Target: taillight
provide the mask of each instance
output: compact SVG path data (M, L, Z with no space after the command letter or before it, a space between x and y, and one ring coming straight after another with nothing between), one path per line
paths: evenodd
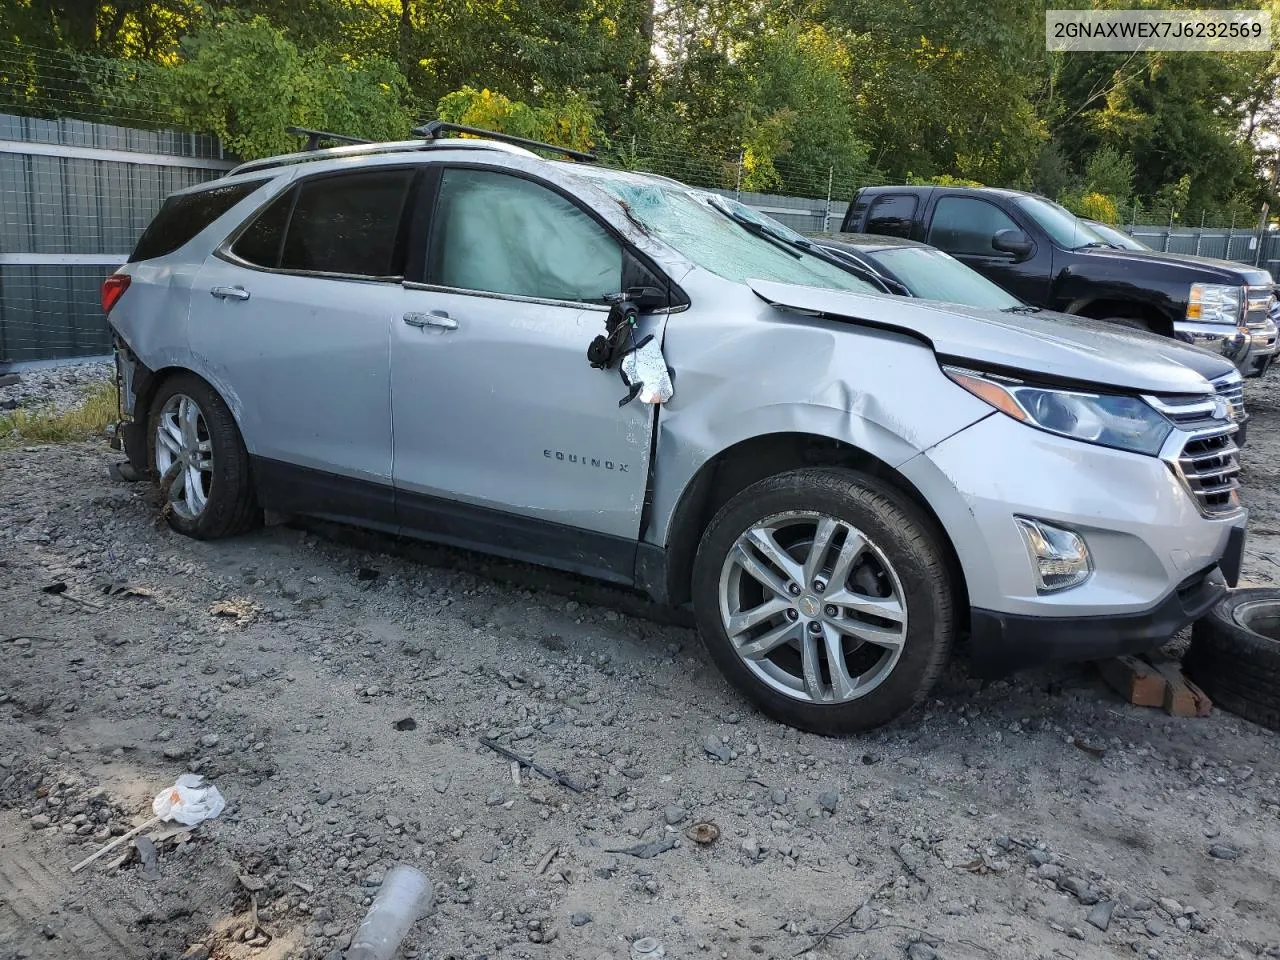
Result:
M101 290L101 305L104 312L108 314L129 286L132 278L125 274L115 274L110 276L103 282Z

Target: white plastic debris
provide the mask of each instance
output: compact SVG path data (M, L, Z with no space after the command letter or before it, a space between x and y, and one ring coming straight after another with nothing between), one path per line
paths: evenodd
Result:
M673 389L664 355L656 339L650 339L639 348L624 355L621 362L621 370L627 383L632 385L640 384L639 399L642 403L653 404L662 404L672 397Z
M216 787L205 782L202 775L190 773L180 776L172 787L166 789L155 796L152 806L154 814L162 820L172 820L187 826L192 826L218 816L225 806L224 799Z

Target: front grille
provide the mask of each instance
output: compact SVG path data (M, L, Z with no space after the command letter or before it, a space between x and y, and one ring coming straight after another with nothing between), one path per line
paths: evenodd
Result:
M1232 421L1241 422L1245 416L1244 388L1243 379L1237 374L1232 373L1212 382L1218 395L1229 402Z
M1187 438L1180 452L1171 464L1205 516L1217 516L1237 512L1240 508L1238 492L1240 470L1237 457L1238 449L1232 438L1237 428L1233 426L1195 433Z

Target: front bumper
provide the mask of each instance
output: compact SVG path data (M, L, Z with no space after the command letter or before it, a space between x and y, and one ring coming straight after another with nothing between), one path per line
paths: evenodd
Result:
M1204 615L1226 595L1228 586L1235 583L1216 567L1192 577L1148 611L1129 615L1077 618L1020 616L976 608L970 610L970 670L976 677L997 677L1020 669L1047 664L1102 659L1151 650L1164 644L1176 633Z
M1174 322L1175 338L1218 354L1231 361L1244 376L1260 376L1265 373L1277 352L1277 328L1268 318L1262 324L1238 327L1221 324L1182 321Z
M1248 514L1242 510L1226 516L1204 516L1182 481L1164 460L1074 441L1031 428L1001 414L994 414L909 461L901 469L933 508L950 537L966 581L975 642L991 651L983 657L1006 670L1054 660L1083 660L1116 652L1157 647L1211 603L1209 583L1235 577ZM1054 593L1038 594L1031 562L1013 517L1030 517L1075 531L1087 541L1094 572L1082 585Z

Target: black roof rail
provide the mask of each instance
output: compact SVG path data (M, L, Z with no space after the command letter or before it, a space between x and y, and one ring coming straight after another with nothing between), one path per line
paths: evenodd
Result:
M413 133L428 140L441 140L441 134L449 132L465 134L528 148L544 150L561 154L576 160L587 162L596 162L597 157L593 154L516 136L438 120L434 120L413 129Z
M345 144L356 144L360 145L374 143L370 140L331 132L293 126L286 128L285 132L292 135L308 137L304 149L308 151L317 150L322 139Z

